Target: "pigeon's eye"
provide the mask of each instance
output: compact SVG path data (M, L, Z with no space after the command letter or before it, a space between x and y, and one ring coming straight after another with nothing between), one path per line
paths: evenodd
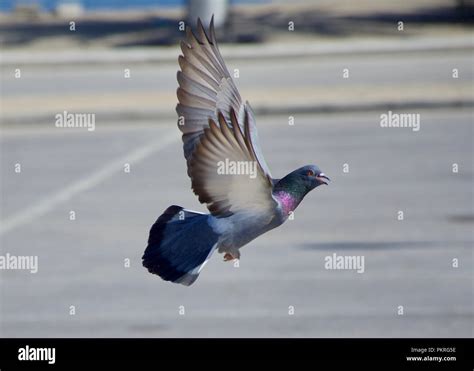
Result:
M308 170L306 174L308 176L314 176L314 172L312 170Z

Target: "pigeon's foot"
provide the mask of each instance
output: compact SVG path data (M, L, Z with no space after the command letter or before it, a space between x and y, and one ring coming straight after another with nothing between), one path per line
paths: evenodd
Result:
M230 253L226 253L224 256L224 261L231 261L236 259L240 259L239 258L238 256L235 256Z
M228 253L227 252L224 256L224 261L230 261L234 259L234 256L232 254Z

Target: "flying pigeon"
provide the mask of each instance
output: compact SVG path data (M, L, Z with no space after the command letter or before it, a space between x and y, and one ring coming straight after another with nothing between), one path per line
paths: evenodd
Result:
M248 102L244 103L227 69L216 42L213 18L207 34L199 18L196 35L188 26L186 30L186 40L181 42L182 55L177 58L181 69L177 74L179 86L177 90L178 104L176 109L179 117L178 126L182 133L184 156L187 162L187 172L191 180L192 189L201 203L205 203L211 214L192 211L174 205L167 208L151 227L147 246L143 256L143 265L150 273L157 274L164 280L189 286L195 281L214 251L224 254L224 262L240 258L240 248L262 234L283 224L309 191L323 184L328 185L329 178L315 165L308 165L293 171L281 179L274 179L271 175L260 148L254 114Z

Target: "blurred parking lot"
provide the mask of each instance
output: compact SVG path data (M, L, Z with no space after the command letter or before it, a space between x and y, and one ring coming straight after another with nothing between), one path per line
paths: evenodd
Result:
M415 10L405 3L399 12L393 4L386 12L407 14L405 25L411 34L392 36L385 26L370 23L371 30L384 29L379 35L361 33L321 35L321 28L311 28L312 17L300 17L305 32L268 37L263 44L223 44L222 53L231 71L240 71L236 83L243 98L249 100L257 113L257 123L265 156L274 176L279 177L302 165L316 163L333 181L309 194L295 213L295 219L243 247L239 268L214 255L193 287L176 286L148 273L140 264L151 224L172 203L204 212L189 186L175 112L178 45L120 48L104 39L91 47L71 42L67 50L57 48L58 57L40 41L16 45L4 13L0 29L6 30L0 75L1 91L1 211L0 254L38 255L39 272L0 270L0 336L11 337L454 337L473 337L473 106L474 102L472 28L459 18L436 17L414 32ZM54 115L64 111L96 114L96 130L55 127ZM326 270L325 257L333 254L365 256L365 272ZM420 114L420 130L380 127L380 115L389 112ZM448 2L419 1L432 16ZM345 8L321 1L321 9L338 15ZM276 10L272 20L286 21L281 5L272 3ZM167 17L177 20L180 13L167 10ZM238 10L256 18L250 7ZM35 55L45 59L45 63L35 63ZM141 56L153 55L152 60L140 61ZM125 80L124 69L130 69L131 77ZM262 5L259 12L271 12ZM14 77L18 67L22 78Z

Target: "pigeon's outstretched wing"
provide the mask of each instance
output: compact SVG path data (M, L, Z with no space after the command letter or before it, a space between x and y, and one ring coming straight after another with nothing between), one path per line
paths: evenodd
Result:
M192 181L192 187L200 202L205 203L212 214L217 217L226 217L238 213L250 213L255 216L262 215L272 216L277 204L272 195L272 180L267 176L257 160L250 137L250 124L248 112L244 115L243 132L237 118L235 111L231 108L230 113L231 120L230 125L226 122L224 115L219 111L218 116L218 125L213 119L209 119L209 127L205 128L202 136L196 146L189 163L188 172Z
M183 54L179 58L180 70L177 75L179 86L177 93L179 103L176 109L179 117L178 126L183 133L183 147L188 166L188 173L191 177L189 166L196 147L209 124L211 118L216 124L218 120L218 112L222 112L226 122L232 127L231 110L235 111L241 131L245 133L244 122L246 115L248 124L247 140L253 148L253 152L265 175L271 178L271 174L263 157L259 143L257 130L253 113L248 102L243 103L239 93L226 67L218 48L215 36L213 18L211 22L208 36L201 22L198 18L197 33L196 36L188 26L186 30L186 41L181 42L181 49Z

